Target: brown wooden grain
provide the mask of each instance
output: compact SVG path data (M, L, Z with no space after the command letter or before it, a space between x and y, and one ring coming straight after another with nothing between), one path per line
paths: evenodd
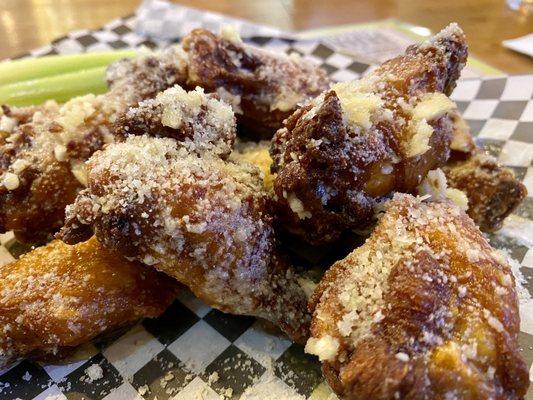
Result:
M527 73L533 71L532 59L501 47L501 41L533 32L533 16L526 17L507 8L504 0L449 0L445 1L383 0L191 0L182 0L178 3L215 11L261 23L273 25L283 29L297 30L368 21L391 17L437 30L452 21L458 22L467 33L471 52L493 66L510 73ZM0 58L11 57L43 45L73 29L96 28L112 19L133 13L139 4L139 0L0 0Z

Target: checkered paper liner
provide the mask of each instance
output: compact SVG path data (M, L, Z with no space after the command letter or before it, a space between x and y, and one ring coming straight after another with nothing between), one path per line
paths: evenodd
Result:
M69 360L60 364L37 364L23 361L0 374L0 398L5 399L184 399L217 399L221 398L244 399L325 399L332 394L323 380L317 359L305 354L302 347L266 329L261 322L252 318L229 315L210 308L184 290L176 301L160 318L146 320L106 338L100 338L84 346ZM452 97L457 103L478 141L504 164L511 167L528 188L530 194L506 223L502 234L490 236L495 247L504 248L520 263L526 289L533 294L533 105L533 75L460 81ZM100 30L74 32L29 55L34 56L114 49L141 46L158 47L170 43L165 40L148 39L135 31L135 17L127 17L111 22ZM300 41L278 32L269 36L253 34L253 28L246 37L251 44L280 51L295 51L319 64L327 70L332 78L341 81L355 78L372 67L317 41ZM524 355L530 365L533 359L533 301L521 303L522 329L520 340ZM207 26L215 30L221 25L235 20L196 11L196 13L182 12L189 24L187 28ZM0 259L7 261L15 258L27 249L14 241L11 234L0 235ZM293 254L297 263L327 265L338 256L333 248L329 254ZM102 378L92 381L86 369L96 364L104 371Z

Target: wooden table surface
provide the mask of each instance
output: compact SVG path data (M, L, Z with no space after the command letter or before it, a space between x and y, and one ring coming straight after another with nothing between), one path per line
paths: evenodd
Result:
M484 61L508 73L533 73L533 59L504 48L501 44L501 40L518 37L533 32L533 16L524 16L507 8L504 0L449 0L443 1L423 0L419 1L409 0L182 0L178 3L218 12L285 29L300 30L349 23L364 22L392 17L437 31L451 21L457 21L467 33L471 52ZM140 0L0 0L0 59L17 55L43 45L75 29L96 28L115 18L133 13L139 4Z

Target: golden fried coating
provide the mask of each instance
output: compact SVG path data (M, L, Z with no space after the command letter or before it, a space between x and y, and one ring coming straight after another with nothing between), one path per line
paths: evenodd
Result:
M65 206L74 200L77 193L85 184L83 164L93 152L114 139L110 132L114 119L129 107L184 79L184 68L180 47L173 47L159 53L140 56L136 59L119 61L109 68L108 79L111 88L107 93L99 96L90 95L74 98L60 107L29 108L25 111L18 109L18 115L25 114L23 124L3 124L9 127L9 131L3 133L3 139L0 144L0 232L13 230L18 239L25 242L38 242L43 241L62 226Z
M314 244L336 240L346 229L364 229L373 219L375 201L394 192L414 192L428 171L442 166L448 160L453 133L453 121L456 106L448 97L466 61L467 49L464 33L456 24L452 24L426 43L410 46L403 55L386 62L367 76L357 81L337 84L290 116L273 138L271 152L274 161L273 171L278 173L274 186L280 219L286 229Z
M313 315L311 335L305 350L319 356L323 362L323 372L332 388L342 399L496 399L523 399L529 384L528 369L518 349L519 320L517 295L511 270L503 255L492 248L468 216L451 202L426 203L409 195L396 193L376 229L364 245L330 268L317 287L310 302Z
M114 134L118 137L125 137L129 135L149 135L155 137L167 137L175 139L191 150L200 153L211 151L223 157L227 157L231 151L236 137L236 121L231 106L217 99L217 95L207 94L199 87L189 93L177 85L158 94L155 98L146 100L131 108L119 118L114 127Z
M122 143L113 144L94 154L88 163L88 188L80 193L73 205L68 207L66 221L61 233L62 239L68 243L74 243L94 233L103 246L161 270L186 285L200 298L212 306L226 312L256 316L272 321L296 340L303 341L307 337L309 317L306 308L306 296L298 284L294 272L277 250L266 193L258 170L250 164L225 161L216 155L208 152L200 156L171 139L142 136L131 136Z
M0 268L0 367L20 358L48 359L67 354L77 346L101 334L129 324L146 317L157 317L173 302L177 292L177 283L163 274L135 262L130 262L106 249L94 237L86 242L71 246L57 240L24 255L19 259Z
M515 176L514 171L499 164L495 158L481 151L478 151L461 159L455 158L446 164L443 169L449 185L462 191L468 196L468 214L483 231L492 232L501 228L504 220L521 202L527 195L527 189Z
M283 120L296 109L297 104L314 97L329 87L329 80L325 71L295 54L289 56L283 53L277 53L243 44L237 34L231 31L223 31L222 35L218 36L204 29L195 29L183 39L182 46L188 57L188 87L200 86L209 92L216 92L233 105L239 122L249 132L270 137L281 125Z

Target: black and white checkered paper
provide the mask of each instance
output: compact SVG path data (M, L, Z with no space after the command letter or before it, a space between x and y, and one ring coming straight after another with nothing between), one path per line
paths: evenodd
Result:
M253 318L228 315L208 307L188 292L182 292L178 299L160 318L146 320L111 337L100 338L82 347L71 359L56 365L21 362L0 374L0 399L104 399L108 400L139 399L284 399L335 399L323 380L318 362L314 357L304 354L303 348L276 334L271 333ZM503 233L491 237L494 246L506 249L520 263L525 287L533 294L533 123L533 75L464 80L460 81L452 96L481 144L504 164L511 167L528 188L529 195L504 226ZM192 28L202 26L217 31L223 24L232 23L247 41L256 45L281 51L295 51L323 66L334 79L341 81L355 78L372 67L317 41L303 41L272 28L257 26L247 22L170 4L160 0L144 2L137 15L113 21L99 30L74 32L26 56L35 56L96 51L142 46L159 47L178 40ZM521 302L522 327L521 340L525 357L530 365L533 360L533 301L529 298ZM22 249L13 240L11 234L0 236L0 258L6 260L17 256ZM86 369L96 364L103 370L103 377L92 382ZM330 255L322 255L322 260L330 259Z

